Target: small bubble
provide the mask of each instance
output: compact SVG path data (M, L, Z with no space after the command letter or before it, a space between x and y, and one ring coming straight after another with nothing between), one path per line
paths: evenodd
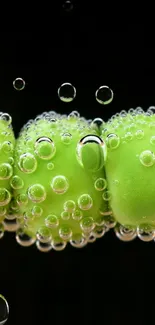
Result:
M14 148L12 143L9 141L4 141L1 146L1 149L5 154L9 154L13 152L13 148Z
M99 103L104 105L108 104L112 102L113 98L114 95L112 90L107 86L102 86L96 91L95 95L96 99Z
M106 227L104 226L96 226L93 231L92 234L93 234L95 238L102 238L104 235L106 231Z
M68 190L69 186L69 184L65 176L59 175L60 176L56 176L52 179L51 184L52 190L57 194L63 194Z
M0 164L0 179L3 180L9 179L12 175L13 174L13 170L11 165L7 163L2 163L4 164Z
M13 86L15 90L20 91L24 89L25 87L25 81L21 78L17 77L19 78L16 78L13 82Z
M73 219L78 221L82 219L83 216L82 211L81 211L77 209L72 213L72 217Z
M153 240L155 236L155 231L151 229L150 230L147 226L143 225L145 226L141 226L137 228L137 234L140 239L145 242L148 242Z
M63 225L59 230L59 234L60 238L64 240L68 240L71 239L72 235L72 231L70 227L66 225Z
M44 201L46 198L46 192L44 186L43 186L40 184L35 184L31 186L28 189L28 196L31 201L39 203Z
M39 158L47 160L51 159L55 154L56 150L56 148L53 141L49 138L45 137L40 137L42 138L37 139L35 145L35 152L39 157Z
M16 235L16 240L18 243L19 244L24 247L28 247L34 244L36 240L36 238L31 237L25 233L23 229L21 228L17 230Z
M84 247L87 243L87 239L84 237L80 235L82 234L78 234L73 236L75 237L71 239L70 242L70 243L73 247L80 248Z
M65 202L64 205L64 210L73 213L71 212L75 211L76 205L74 201L73 200L69 200Z
M135 134L137 139L142 139L144 136L144 131L142 130L137 130Z
M7 113L3 113L0 118L2 120L6 121L8 126L9 125L12 123L12 117Z
M90 232L94 229L95 225L92 217L84 217L80 223L80 228L81 226L82 231L86 232Z
M125 241L127 242L132 240L136 238L137 234L136 230L131 228L132 227L125 226L119 225L121 226L116 226L115 231L116 236L120 239L120 240Z
M24 184L23 180L17 175L14 175L11 180L10 183L11 187L14 189L19 189L23 188Z
M125 140L129 142L130 141L133 139L133 134L131 132L127 132L125 135Z
M90 195L86 194L81 195L78 199L78 206L81 207L79 208L83 210L87 210L91 209L92 205L93 207L93 201Z
M139 159L140 159L141 164L147 167L149 167L153 165L154 165L155 161L155 158L154 153L149 150L147 150L143 151L140 155Z
M111 192L109 191L105 191L102 196L103 198L103 200L107 201L111 200Z
M28 201L28 198L26 194L22 193L18 195L17 198L17 204L20 205L27 205Z
M69 145L70 144L72 139L72 135L69 133L64 133L63 135L62 133L61 140L64 144Z
M50 162L50 163L47 164L47 169L49 170L53 170L54 168L54 164Z
M112 133L110 134L106 137L106 141L107 147L111 149L115 149L118 148L118 147L120 143L120 137L115 134Z
M37 238L40 242L45 243L50 241L51 239L51 232L47 227L41 226L43 227L40 227L37 233Z
M73 101L76 96L76 88L70 83L64 83L59 87L58 91L58 95L60 100L64 102L69 102Z
M0 325L4 325L8 319L9 313L9 306L7 301L4 297L4 296L0 294Z
M95 185L95 189L99 191L103 191L107 186L107 182L106 179L102 178L98 178L95 182L94 187Z
M38 240L36 242L36 246L39 251L44 252L49 252L52 248L52 243L50 241L45 243L41 242Z
M101 127L103 125L104 121L100 118L95 118L91 123L91 127L95 129L97 129Z
M153 145L155 145L155 136L152 136L150 139L150 143Z
M40 217L42 215L43 211L43 209L39 206L35 205L37 206L33 206L32 211L32 215L36 217Z
M22 154L19 159L18 165L21 170L22 171L26 173L32 173L36 170L37 166L37 162L34 156L30 153L24 153L26 154Z
M8 190L4 188L0 188L0 206L4 206L8 204L9 203L11 199L11 195L9 191Z
M49 215L45 218L45 225L50 228L56 228L59 224L59 218L58 220L57 216L51 214Z
M73 3L70 1L68 0L63 3L63 8L66 12L70 12L73 8Z
M53 239L52 244L52 248L56 251L60 251L64 250L65 246L66 248L67 242L64 241L59 238L61 237L57 237Z
M68 120L75 119L79 118L80 116L80 115L78 111L72 111L68 116Z
M70 218L70 213L67 211L63 211L61 214L61 218L64 220L69 220Z

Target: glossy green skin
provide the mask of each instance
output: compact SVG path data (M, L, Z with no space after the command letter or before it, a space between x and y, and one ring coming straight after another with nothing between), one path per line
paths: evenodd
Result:
M15 202L18 195L22 193L27 194L29 186L38 183L44 186L46 193L46 199L40 203L33 203L29 197L26 205L17 205L16 215L22 227L24 227L26 233L34 237L37 233L40 227L46 227L45 222L45 218L50 214L56 215L59 221L59 226L54 229L48 228L48 233L50 232L53 239L61 240L59 236L59 229L65 227L70 228L73 236L65 240L80 239L83 233L79 223L86 217L92 217L95 228L96 222L101 222L103 217L100 212L104 213L108 209L107 204L102 197L103 191L97 191L94 186L95 180L100 177L104 178L104 169L103 164L104 154L98 144L94 143L89 143L84 146L82 150L82 164L77 157L77 145L81 138L87 135L92 134L97 135L96 131L90 128L86 120L80 122L78 118L73 118L69 120L66 116L60 121L57 115L57 123L52 123L42 118L36 124L32 123L27 131L23 130L16 142L14 174L19 176L23 180L24 184L23 189L14 190L14 194ZM34 148L36 140L41 137L48 137L54 141L56 152L54 156L48 160L43 160L35 153ZM31 175L20 170L18 163L19 163L20 155L28 152L33 154L37 161L37 168ZM81 211L84 217L79 221L75 220L70 216L69 220L62 220L61 215L64 203L68 200L74 200L77 209ZM62 175L67 178L69 185L68 190L62 194L55 193L52 189L50 183L54 176ZM78 197L83 194L89 194L93 200L93 204L91 208L87 210L81 210L78 205ZM40 206L43 210L41 217L30 217L25 223L24 218L24 213L30 211L35 205ZM72 138L70 144L64 144L61 140L61 134L65 126L66 128L65 132L72 133ZM54 168L48 171L47 164L50 162L54 163ZM31 138L27 143L25 140L27 136ZM88 235L89 232L84 235Z

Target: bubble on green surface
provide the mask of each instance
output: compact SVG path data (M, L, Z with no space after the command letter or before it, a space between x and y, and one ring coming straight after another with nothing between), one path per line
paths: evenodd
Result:
M102 86L96 91L95 95L97 102L103 105L106 105L112 102L114 95L113 91L107 86Z
M78 199L78 205L81 210L87 210L91 209L93 205L93 201L90 195L88 194L82 194Z
M67 82L65 83L63 83L58 89L58 96L61 101L65 102L69 102L73 101L76 96L76 89L71 83Z
M45 218L45 223L46 227L53 228L54 228L58 227L59 223L59 218L58 220L57 216L51 214L49 215Z
M153 152L149 150L146 150L142 152L141 153L139 157L141 164L147 167L150 167L154 165L155 161L155 156Z
M59 176L55 176L52 180L51 183L51 187L53 191L57 194L62 194L66 193L67 189L68 191L69 185L68 181L66 177L62 175L57 175Z

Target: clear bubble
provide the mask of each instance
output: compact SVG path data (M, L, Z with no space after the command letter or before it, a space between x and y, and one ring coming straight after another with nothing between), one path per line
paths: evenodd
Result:
M40 184L35 184L31 186L28 189L28 196L31 201L38 203L43 202L46 198L46 192L44 186L43 186Z
M60 238L64 240L68 240L71 239L72 235L72 229L67 225L63 225L59 230L59 234Z
M58 91L58 95L60 100L64 102L69 102L73 101L76 96L76 88L70 83L64 83L59 87Z
M95 226L94 221L92 217L85 217L81 220L80 225L80 226L83 232L91 232L94 228Z
M70 212L71 214L74 210L75 212L76 205L74 201L73 200L69 200L65 202L64 205L64 210Z
M81 211L77 209L72 213L72 217L73 219L78 221L82 219L83 216L82 211Z
M1 151L2 149L3 153L8 154L12 153L14 148L13 145L10 141L4 141L1 146Z
M51 239L51 232L49 228L43 226L39 228L37 234L37 238L40 242L45 243L50 241Z
M40 242L38 239L36 242L36 246L39 251L44 252L49 252L52 248L52 243L50 241L46 243Z
M1 117L0 118L2 120L6 121L8 126L9 125L12 123L12 117L7 113L2 113Z
M116 226L115 231L116 236L121 240L124 241L130 241L136 238L137 234L136 230L131 228L131 227L124 226L120 225L121 226Z
M94 185L96 190L98 191L102 191L107 187L107 183L106 179L102 178L98 178L95 182L95 184Z
M70 218L70 213L67 211L63 211L61 214L61 218L64 220L69 220Z
M137 139L142 139L144 136L144 131L142 130L137 130L135 134Z
M64 133L63 135L62 133L61 140L64 144L69 145L70 144L72 139L72 135L69 133Z
M19 228L16 233L16 240L20 245L24 247L28 247L34 244L36 240L35 236L34 238L33 238L26 234L22 228Z
M12 176L13 172L13 170L11 165L7 163L4 163L0 164L0 180L4 180L8 179Z
M153 145L155 145L155 136L152 136L150 139L150 143Z
M49 160L50 159L55 155L56 149L56 148L53 141L49 138L45 137L40 137L40 138L36 140L35 147L35 152L39 157L40 158L45 160Z
M127 132L125 135L125 140L128 142L132 140L133 138L133 134L131 132Z
M45 223L46 227L53 228L54 228L58 227L59 223L59 219L57 218L58 217L52 214L48 215L45 219Z
M39 206L36 205L35 207L34 205L31 211L33 216L36 217L40 217L42 215L43 211L43 209Z
M11 187L14 189L19 189L23 188L24 184L23 180L17 175L14 175L11 180L10 183Z
M4 188L0 188L0 206L4 206L8 204L9 203L11 199L11 195L9 191L8 190Z
M63 8L66 12L70 12L73 8L73 3L70 1L68 0L64 2L62 8L63 6Z
M33 173L37 168L37 163L36 159L33 154L29 153L24 153L26 154L22 154L19 159L18 165L21 171L22 171L26 173Z
M155 156L153 152L149 150L146 150L142 152L139 157L141 164L147 167L153 166L155 162Z
M13 86L15 90L20 91L24 89L25 87L25 81L21 78L20 77L16 78L13 82Z
M91 209L91 208L93 205L93 201L90 195L88 194L82 194L78 199L78 205L81 210L87 210Z
M100 227L105 225L105 216L103 215L101 215L98 217L97 218L95 221L96 226L99 226ZM101 212L100 211L100 213L101 213Z
M0 294L0 325L4 325L8 319L9 315L9 306L7 301L4 296Z
M54 164L51 162L47 164L47 169L49 170L53 170L54 168Z
M60 251L64 250L65 246L66 248L67 242L60 239L60 237L55 237L52 241L52 248L56 251Z
M4 225L0 223L0 240L4 235L4 230L5 232Z
M19 227L19 223L18 223L16 218L12 219L8 219L8 217L10 217L8 214L7 217L4 219L3 224L4 225L4 229L9 232L15 232ZM10 216L12 217L12 215Z
M106 231L106 227L104 226L96 226L93 231L92 233L95 238L102 238L104 235Z
M81 116L80 115L78 111L72 111L68 116L68 120L77 119Z
M145 227L138 227L137 230L137 234L140 239L145 242L147 242L152 241L155 237L155 231L151 229L150 229L146 226L147 227L143 226Z
M109 191L105 191L102 196L103 198L103 200L107 201L111 200L111 192Z
M28 198L26 194L24 193L22 193L18 195L16 199L17 200L17 204L20 205L27 205L28 201Z
M69 186L68 180L67 180L65 176L59 175L60 176L56 176L52 179L51 184L52 190L57 194L63 194L68 190Z
M104 105L108 104L112 102L113 98L114 95L112 90L107 86L102 86L96 91L95 95L96 99L100 104Z
M107 134L106 141L107 147L111 149L115 149L118 148L119 144L120 146L120 137L117 135L112 133L108 135Z
M97 129L101 127L103 124L104 122L101 118L97 117L99 118L95 118L91 123L91 127L95 129Z
M78 235L74 235L74 238L70 240L71 247L72 246L76 248L81 248L85 246L86 246L87 242L87 239L84 237L80 235L82 234L76 234Z

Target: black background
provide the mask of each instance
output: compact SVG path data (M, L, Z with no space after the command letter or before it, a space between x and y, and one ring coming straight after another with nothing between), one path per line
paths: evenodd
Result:
M53 109L60 113L68 113L75 109L87 118L101 117L106 120L120 110L140 106L146 109L150 106L155 104L155 53L154 49L152 27L144 23L124 22L120 24L111 20L107 24L97 8L81 7L75 0L72 11L68 12L63 9L62 4L58 1L51 14L50 27L49 31L35 30L30 32L20 31L1 32L0 71L0 110L8 113L12 116L14 130L17 137L20 129L27 120L33 118L38 114ZM130 243L123 243L116 238L113 232L109 232L102 238L80 250L68 246L63 252L40 253L35 247L25 248L19 246L16 242L13 234L6 233L4 237L0 242L0 293L4 295L8 301L10 308L10 314L7 324L15 325L36 324L104 324L108 325L119 324L154 324L155 288L155 242L144 243L137 239ZM64 103L59 100L56 91L62 82L71 82L76 87L77 93L76 99L71 103ZM110 105L103 106L96 102L94 94L97 88L102 85L108 85L114 90L114 100ZM16 77L22 77L26 83L25 89L18 93L11 84Z

